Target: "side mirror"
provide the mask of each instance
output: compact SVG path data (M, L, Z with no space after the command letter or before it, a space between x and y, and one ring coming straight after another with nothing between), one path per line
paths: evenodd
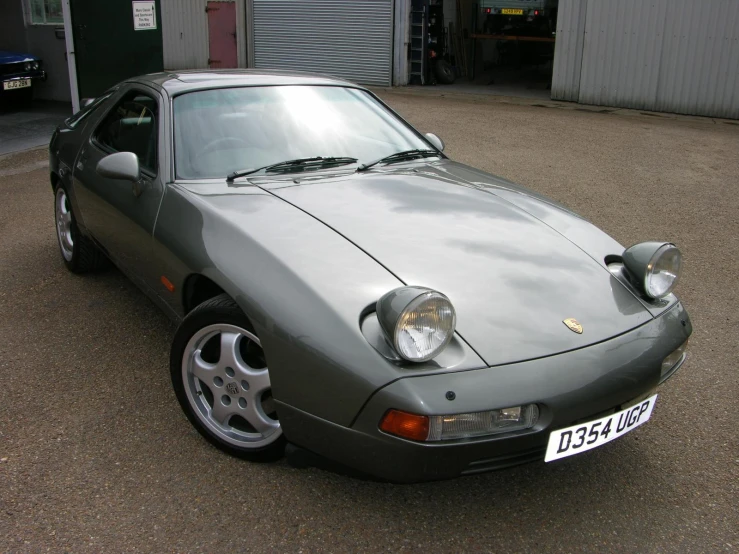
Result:
M436 135L432 133L427 133L423 136L434 146L440 151L444 150L445 146L444 142Z
M103 177L114 179L127 180L135 183L139 181L140 177L140 169L137 155L131 152L118 152L107 156L100 160L96 168L97 174Z

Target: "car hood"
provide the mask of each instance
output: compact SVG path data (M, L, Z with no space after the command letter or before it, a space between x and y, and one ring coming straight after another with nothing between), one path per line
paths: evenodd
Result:
M21 62L30 61L36 61L37 58L28 54L6 51L0 51L0 64L4 64Z
M254 178L250 181L314 217L355 244L404 283L432 288L448 295L457 312L457 332L490 366L542 357L595 344L651 321L652 316L640 301L609 273L602 258L608 254L621 254L623 247L588 222L546 199L502 179L447 160L434 163L391 166L363 173L283 179ZM582 334L571 331L562 321L574 317L582 326Z

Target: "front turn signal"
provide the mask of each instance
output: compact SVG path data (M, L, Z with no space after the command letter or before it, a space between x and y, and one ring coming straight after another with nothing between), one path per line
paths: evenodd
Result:
M385 432L391 434L404 438L417 441L423 441L427 440L429 433L429 420L428 416L418 415L405 412L399 410L391 409L384 416L380 424L380 429Z

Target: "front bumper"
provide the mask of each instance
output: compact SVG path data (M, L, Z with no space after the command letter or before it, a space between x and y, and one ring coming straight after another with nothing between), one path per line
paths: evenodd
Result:
M0 76L0 81L4 82L9 81L30 79L32 82L32 86L35 81L47 81L47 74L45 70L38 70L29 72L17 73L5 75ZM19 89L13 89L5 92L12 92L16 90L24 90L21 88ZM0 91L4 91L4 87L0 85Z
M550 432L582 420L594 419L617 410L634 399L654 389L659 384L662 360L686 340L693 331L689 317L682 304L678 303L661 316L638 328L612 339L574 351L530 361L482 369L399 379L376 391L367 402L350 427L344 427L313 416L285 404L278 403L281 424L289 441L317 454L376 477L397 482L408 482L441 479L503 468L543 458ZM532 429L511 434L434 443L419 443L384 434L377 427L387 409L393 408L413 413L433 415L483 411L536 402L541 410L539 420ZM456 399L447 401L446 392L455 391Z

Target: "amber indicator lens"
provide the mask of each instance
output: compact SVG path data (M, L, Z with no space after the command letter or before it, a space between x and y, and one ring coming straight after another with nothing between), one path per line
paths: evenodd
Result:
M164 276L161 276L160 282L161 280L161 282L169 292L173 292L175 289L175 285Z
M391 409L384 416L380 424L380 429L385 432L411 440L424 441L427 439L429 431L429 418L425 416L413 414L397 410Z

